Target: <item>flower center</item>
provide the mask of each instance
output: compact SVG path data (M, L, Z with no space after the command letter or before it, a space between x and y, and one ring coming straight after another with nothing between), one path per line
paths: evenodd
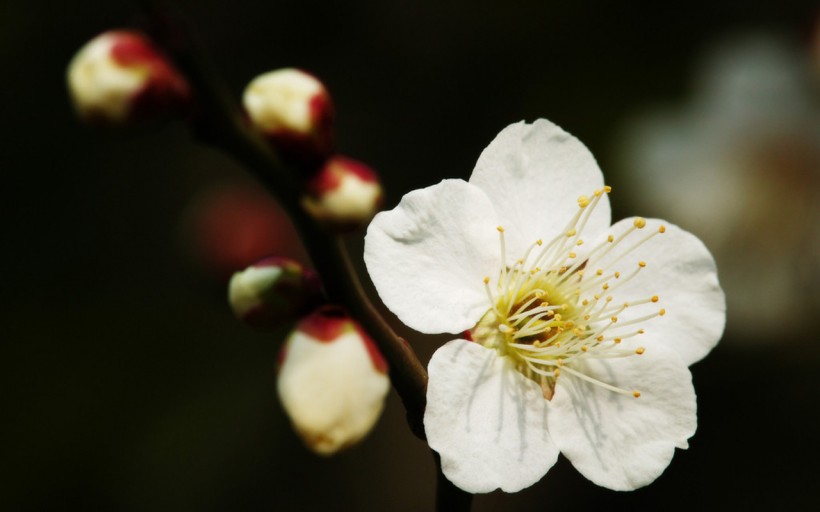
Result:
M490 308L470 332L473 340L512 359L520 372L540 385L546 399L552 398L557 380L562 372L619 393L640 397L639 391L624 389L586 375L578 363L585 358L614 358L641 355L646 351L643 347L628 350L618 347L624 339L640 335L645 331L639 325L666 313L663 308L619 323L619 316L628 308L655 304L660 300L655 294L626 302L615 299L619 288L634 278L647 265L643 260L623 274L613 267L626 255L637 249L652 237L665 232L665 226L636 237L646 226L645 219L637 218L631 227L617 237L611 234L602 242L579 255L584 245L581 232L604 193L610 193L610 186L594 192L592 199L586 196L578 197L579 209L562 232L546 244L539 240L532 244L514 264L508 265L503 227L498 227L501 252L501 265L496 279L484 278Z

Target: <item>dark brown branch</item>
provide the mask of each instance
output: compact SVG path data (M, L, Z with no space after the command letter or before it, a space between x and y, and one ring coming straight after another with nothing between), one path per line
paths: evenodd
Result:
M192 127L199 138L235 157L276 197L287 211L298 230L331 301L344 304L374 338L390 366L392 383L407 409L412 430L418 434L423 432L421 421L425 404L426 371L411 348L397 336L369 301L349 260L340 237L326 231L303 210L299 201L302 195L298 170L287 166L277 154L244 120L239 107L225 85L221 81L178 16L173 16L168 7L158 0L140 0L139 3L147 19L149 31L158 45L165 50L189 82L192 92Z

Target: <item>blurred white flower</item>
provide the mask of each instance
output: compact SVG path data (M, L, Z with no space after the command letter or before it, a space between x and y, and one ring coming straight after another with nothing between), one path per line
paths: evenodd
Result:
M305 317L289 336L281 351L278 379L278 396L296 431L310 449L321 455L331 455L358 442L370 432L381 414L389 387L389 380L386 363L373 342L362 329L339 308L326 306Z
M582 474L599 485L618 490L636 489L653 481L669 464L676 447L685 448L696 427L696 403L688 365L704 357L718 341L725 319L724 300L711 255L696 237L672 225L644 218L626 219L610 226L609 190L593 157L579 141L548 121L540 120L531 125L519 122L504 129L480 156L469 182L451 180L407 194L394 210L377 215L368 229L364 261L383 302L408 326L425 333L470 331L438 349L431 359L424 423L429 445L440 454L445 476L468 492L517 491L541 479L562 452Z
M813 314L820 306L816 290L820 283L820 205L815 196L820 184L820 107L813 87L809 57L776 38L760 35L728 40L715 49L701 67L693 98L686 104L647 115L634 121L621 144L624 171L635 179L629 186L637 191L636 203L647 212L670 218L701 236L715 254L727 294L729 328L745 339L780 341L803 332L816 321Z

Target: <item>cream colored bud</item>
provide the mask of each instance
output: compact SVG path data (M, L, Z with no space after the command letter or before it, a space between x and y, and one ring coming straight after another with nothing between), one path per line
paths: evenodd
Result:
M386 363L369 337L340 308L325 306L303 319L289 336L282 350L278 379L279 398L295 429L308 448L321 455L331 455L358 442L370 432L381 414L389 387Z
M273 329L305 312L319 303L320 297L320 283L317 275L297 262L285 258L268 257L233 275L229 285L229 302L234 313L240 320L254 327L264 329Z
M333 146L333 135L332 131L333 109L329 94L323 84L313 76L303 71L292 68L286 68L265 73L252 80L245 89L243 96L243 105L252 124L283 152L284 156L301 161L320 161L331 153Z
M189 89L187 84L170 63L152 44L145 36L136 32L120 30L106 32L96 37L79 50L68 66L67 77L69 92L76 110L80 116L87 121L117 124L176 112L186 105L189 98Z
M315 218L328 225L338 229L354 229L365 225L379 210L383 194L381 185L375 172L364 164L345 157L335 156L328 161L307 184L303 204L308 212Z

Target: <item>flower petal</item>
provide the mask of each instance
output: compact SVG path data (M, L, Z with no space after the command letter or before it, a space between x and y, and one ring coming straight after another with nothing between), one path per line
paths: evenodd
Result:
M445 180L436 185L407 193L394 210L379 213L370 224L365 240L364 259L371 278L383 302L406 325L423 333L460 332L472 327L489 308L483 280L497 264L498 238L496 213L488 198L480 189L461 180Z
M441 455L442 469L446 477L463 490L473 493L489 492L497 488L510 492L521 490L538 481L557 460L558 451L547 430L547 403L539 386L516 371L508 358L498 356L495 351L464 340L454 340L437 349L429 364L429 380L424 424L429 445Z
M612 279L611 284L619 286L611 292L618 302L644 300L657 294L658 303L628 308L618 315L620 326L631 319L653 313L663 308L666 314L630 328L645 328L646 336L629 339L631 344L653 345L659 342L679 353L688 366L701 359L719 342L725 323L725 295L719 284L715 262L708 250L698 238L676 226L657 219L646 219L646 227L634 233L600 261L593 262L592 266L606 268L610 271L619 270L625 275L638 268L639 262L647 263L635 277L622 284ZM616 236L633 226L635 218L623 220L612 226L612 233ZM657 234L613 264L609 264L636 242L653 233ZM658 233L661 225L665 228L665 233Z
M696 399L688 368L675 352L658 346L647 349L644 355L613 359L585 359L572 367L588 376L629 390L636 389L641 393L639 398L614 392L565 372L560 375L553 399L550 403L549 426L550 433L561 451L584 476L598 485L615 490L632 490L649 484L659 476L671 461L675 447L688 448L687 440L696 431Z
M503 226L510 229L508 240L509 251L516 259L534 240L552 238L561 232L579 208L577 200L580 195L590 195L604 186L602 174L593 156L580 141L549 121L539 118L532 124L521 122L510 125L500 132L481 154L469 182L481 188L492 200ZM605 194L593 212L584 231L586 237L594 237L606 230L610 223L610 208L608 198Z

